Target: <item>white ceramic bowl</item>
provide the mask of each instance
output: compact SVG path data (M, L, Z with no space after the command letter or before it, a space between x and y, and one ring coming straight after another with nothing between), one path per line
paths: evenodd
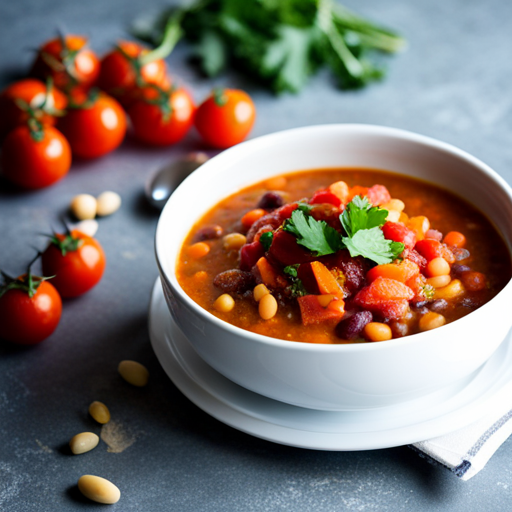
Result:
M156 233L156 255L170 312L199 355L216 370L239 385L268 397L303 407L328 410L352 410L386 406L454 391L462 386L493 353L504 339L512 324L512 281L494 299L466 317L435 330L381 343L342 345L324 345L285 341L252 333L226 323L203 309L187 296L175 278L175 265L183 240L199 217L226 196L248 185L272 176L292 171L334 167L363 167L387 170L420 178L440 185L462 196L486 213L501 233L511 251L512 241L512 191L503 179L481 161L450 145L405 131L370 125L324 125L289 130L265 136L240 144L211 159L181 184L163 210Z

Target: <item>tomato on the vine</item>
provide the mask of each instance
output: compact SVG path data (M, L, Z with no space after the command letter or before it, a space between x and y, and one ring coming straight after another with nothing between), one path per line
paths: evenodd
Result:
M169 145L177 142L183 138L192 126L195 110L193 99L186 89L182 88L167 90L154 86L147 86L142 91L141 97L133 102L128 108L127 112L132 124L134 137L147 144L160 146Z
M67 98L62 92L55 88L36 79L28 78L13 83L3 90L0 95L0 139L7 135L9 131L18 126L27 122L31 114L44 124L54 125L56 121L55 116L60 115L67 105Z
M121 41L113 50L102 58L98 86L109 94L118 99L126 107L136 95L134 89L151 83L164 88L170 85L167 73L166 62L162 59L157 59L147 63L143 61L144 56L148 54L149 50L135 42L127 41Z
M48 41L39 48L37 56L32 66L31 75L43 79L51 76L57 88L68 91L77 86L84 88L90 88L97 79L100 68L99 60L95 53L87 47L88 38L77 35L66 35Z
M54 276L52 282L62 297L76 297L83 294L91 289L101 280L106 264L105 254L99 242L95 239L77 230L73 230L65 234L54 234L49 245L42 255L42 263L43 273Z
M126 116L121 106L114 98L102 93L97 94L93 93L79 102L70 102L67 114L59 119L58 126L68 140L74 155L83 158L94 158L105 155L118 147L123 140L126 132ZM79 96L75 95L75 99Z
M66 175L71 165L71 149L68 142L61 132L52 126L44 125L32 118L28 121L27 125L20 126L11 131L4 141L0 157L4 176L12 182L25 188L38 189L51 185Z
M212 146L223 149L234 145L243 141L249 133L254 123L256 113L254 103L248 94L243 91L234 89L216 89L198 108L195 117L195 126L205 141Z
M29 270L27 274L14 279L2 273L5 282L0 288L0 338L16 344L29 345L40 343L54 332L60 320L62 309L62 300L56 289L45 278L33 276Z

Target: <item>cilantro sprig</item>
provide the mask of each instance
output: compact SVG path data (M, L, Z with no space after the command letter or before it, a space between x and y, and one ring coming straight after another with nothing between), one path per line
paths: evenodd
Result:
M388 211L371 205L367 198L356 196L348 205L339 218L346 233L345 237L325 222L314 219L306 209L298 209L293 212L291 218L285 222L283 229L297 237L297 243L307 248L317 256L333 254L341 249L347 249L352 257L362 256L371 260L378 264L390 263L404 251L404 244L385 239L384 235L380 227L385 223Z
M182 34L195 45L197 57L203 72L210 77L216 76L230 65L268 86L278 94L285 91L298 92L305 85L309 78L323 67L328 67L338 80L341 88L360 88L383 77L384 71L373 55L378 52L395 53L407 46L405 40L396 33L355 14L337 2L330 0L264 0L243 2L239 0L197 0L188 6L168 9L156 17L145 17L136 21L132 31L139 38L158 45L169 36L169 25L173 28L173 45Z

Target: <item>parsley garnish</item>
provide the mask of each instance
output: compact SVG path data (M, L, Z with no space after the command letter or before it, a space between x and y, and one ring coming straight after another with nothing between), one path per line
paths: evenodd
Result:
M267 231L269 232L265 232L261 235L259 240L263 247L266 253L269 250L273 240L273 232L271 231Z
M343 248L349 249L351 257L362 256L380 264L390 263L404 251L404 244L385 239L380 226L384 224L388 213L387 210L372 206L367 199L356 196L347 206L340 218L342 224L348 236L343 236L324 221L318 221L309 214L300 209L294 211L290 219L286 221L283 229L297 236L297 243L307 248L317 256L332 254Z
M286 266L282 271L289 276L292 284L287 288L292 296L293 297L298 297L303 296L308 294L302 282L298 277L298 273L299 263L294 265Z
M182 34L194 44L201 68L207 76L215 76L224 71L230 65L268 86L278 94L285 91L299 92L311 76L324 67L329 67L338 80L341 88L357 88L382 78L384 71L376 59L369 60L377 52L393 53L405 48L406 41L394 32L383 28L357 15L333 0L290 0L286 1L268 0L251 1L225 0L197 0L187 6L167 9L160 15L151 19L146 16L136 21L133 31L137 37L161 46L159 57L167 55Z
M304 213L300 208L292 212L291 219L286 219L283 229L293 234L297 237L297 243L305 247L311 251L317 256L322 256L335 253L343 247L342 241L338 232L324 221L317 221L311 216Z

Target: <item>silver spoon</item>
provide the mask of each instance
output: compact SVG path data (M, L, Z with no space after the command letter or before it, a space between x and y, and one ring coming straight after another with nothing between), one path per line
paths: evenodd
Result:
M196 152L198 153L192 153L185 158L171 162L163 167L152 176L147 183L145 189L145 194L148 201L156 208L162 209L174 191L183 180L205 162L210 158L204 153Z

